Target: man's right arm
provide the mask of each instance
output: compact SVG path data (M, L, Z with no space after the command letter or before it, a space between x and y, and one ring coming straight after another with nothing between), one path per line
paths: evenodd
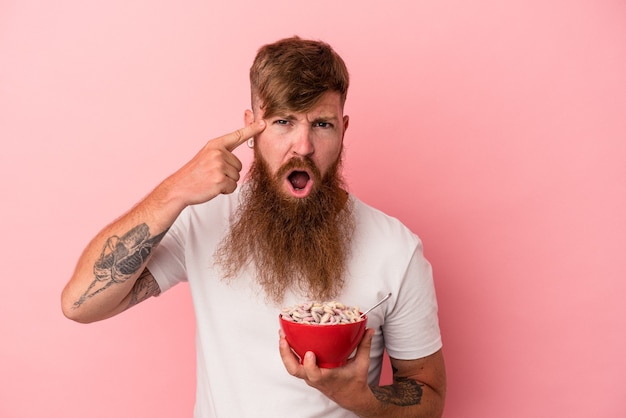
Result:
M181 212L186 206L206 202L218 195L231 193L236 189L242 164L232 152L235 148L264 129L264 121L257 121L237 131L209 141L192 160L160 184L145 198L127 213L103 229L86 247L79 259L74 273L62 292L62 309L65 316L78 322L91 322L111 317L148 298L159 294L160 290L153 277L145 267L154 249Z
M145 266L153 250L157 246L180 211L175 209L172 205L170 218L165 215L167 204L154 202L155 197L150 194L147 198L125 215L102 230L88 245L81 256L72 277L62 292L62 309L66 317L79 322L91 322L107 318L117 314L139 302L160 293L160 289Z

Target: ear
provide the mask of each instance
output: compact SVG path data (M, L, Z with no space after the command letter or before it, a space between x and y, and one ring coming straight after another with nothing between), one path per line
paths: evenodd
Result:
M349 124L349 117L348 115L344 115L343 118L343 130L342 139L343 141L343 136L344 136Z
M246 126L251 125L254 121L254 114L251 110L247 109L244 113L244 123Z

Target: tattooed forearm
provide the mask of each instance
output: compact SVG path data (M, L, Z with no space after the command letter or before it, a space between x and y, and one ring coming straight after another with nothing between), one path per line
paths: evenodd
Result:
M423 391L422 387L423 385L412 379L403 377L394 377L394 381L393 385L387 386L372 386L371 389L377 399L382 402L402 406L407 406L420 404L422 399Z
M94 279L87 289L73 306L75 309L79 307L88 299L107 289L113 284L125 282L139 271L155 246L159 243L167 231L163 232L151 238L149 228L146 224L140 224L133 228L121 237L115 235L108 238L98 259L94 264Z

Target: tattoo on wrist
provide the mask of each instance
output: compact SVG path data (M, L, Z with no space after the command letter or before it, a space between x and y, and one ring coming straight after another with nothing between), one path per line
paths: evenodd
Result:
M404 377L394 377L394 384L387 386L372 386L371 389L377 399L382 402L402 406L420 405L423 393L423 384L418 383L416 380Z
M73 306L75 309L81 306L84 302L115 284L123 283L140 270L154 248L161 241L167 230L151 238L149 228L145 223L136 226L122 236L113 235L107 239L99 258L94 264L94 279L87 289ZM134 291L139 295L132 295L137 304L141 299L142 290L144 294L151 289L147 288L141 289L138 285Z

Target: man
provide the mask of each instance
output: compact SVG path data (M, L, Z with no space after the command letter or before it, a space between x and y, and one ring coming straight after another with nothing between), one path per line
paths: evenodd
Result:
M350 118L342 113L348 89L348 72L342 59L327 44L294 37L261 47L250 70L252 109L244 111L245 128L209 141L192 160L156 187L145 199L97 235L88 245L61 297L65 316L83 323L109 318L152 296L156 296L183 280L189 282L197 320L197 387L195 417L441 417L445 397L446 381L437 316L437 306L430 266L423 256L420 240L401 223L368 206L344 190L340 173L343 140ZM306 354L301 364L281 333L276 344L279 308L308 300L338 300L348 305L369 306L391 291L392 298L369 314L368 329L354 356L345 366L334 369L318 368L313 352ZM242 164L231 152L246 141L256 155L246 183L237 188ZM380 387L378 383L385 347L392 359L393 385Z

